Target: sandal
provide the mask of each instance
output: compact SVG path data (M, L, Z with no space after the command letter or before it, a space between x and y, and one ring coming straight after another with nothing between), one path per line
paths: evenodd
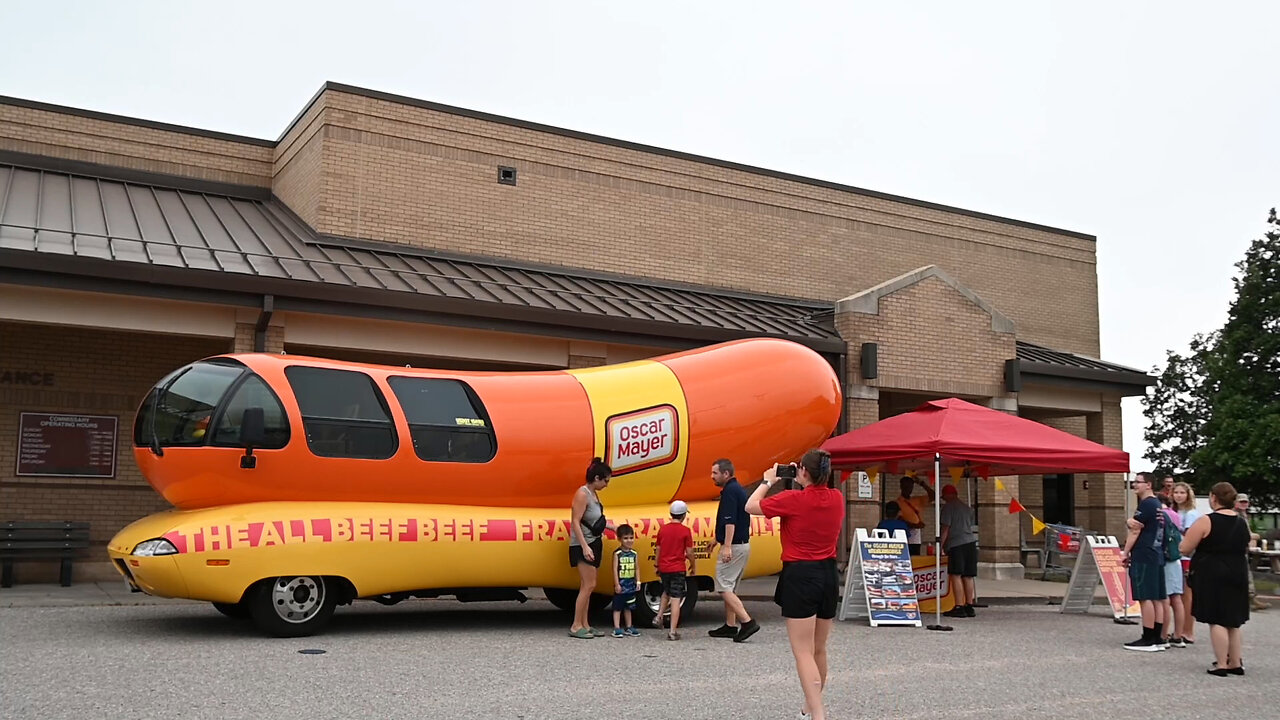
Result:
M664 625L663 616L659 615L655 615L651 623L655 628L662 629Z
M583 627L578 630L568 632L568 637L579 639L594 639L595 635L592 633L590 628Z
M1215 671L1220 669L1224 671L1226 674L1242 676L1246 674L1242 662L1239 667L1233 668L1220 668L1215 660L1211 665L1211 671Z
M585 628L590 632L593 637L602 637L606 635L605 631L592 627Z
M668 633L668 641L676 641L680 640L680 633L677 631L672 631Z

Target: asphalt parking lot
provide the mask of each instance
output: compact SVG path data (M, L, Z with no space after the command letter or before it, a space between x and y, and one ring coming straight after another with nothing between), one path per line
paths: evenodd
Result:
M748 603L765 628L745 645L708 638L704 632L719 623L716 603L707 597L679 643L648 629L641 638L577 640L566 637L568 618L545 602L464 604L449 600L413 601L389 608L366 602L340 609L326 634L288 641L262 637L248 623L226 619L207 605L188 603L136 606L0 607L0 716L7 718L259 718L263 716L405 718L795 718L801 702L784 628L772 603ZM1092 616L1062 616L1053 606L994 606L973 620L951 620L955 632L941 633L912 628L869 628L862 622L838 623L831 644L829 711L832 718L933 716L1026 719L1131 715L1138 707L1180 718L1273 718L1280 696L1280 609L1257 614L1246 627L1246 677L1215 678L1203 672L1212 658L1205 631L1194 648L1147 654L1121 650L1135 629L1116 625L1097 608Z

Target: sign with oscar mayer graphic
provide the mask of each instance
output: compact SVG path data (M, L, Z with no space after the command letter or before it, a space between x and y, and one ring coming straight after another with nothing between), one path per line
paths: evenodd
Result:
M666 404L610 417L606 422L607 462L613 470L615 476L669 463L677 457L679 448L679 422L677 410L670 404Z

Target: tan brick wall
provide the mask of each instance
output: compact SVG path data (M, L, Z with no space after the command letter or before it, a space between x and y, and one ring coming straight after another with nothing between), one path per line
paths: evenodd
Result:
M317 227L320 221L319 214L325 209L322 204L325 154L323 150L324 138L322 121L323 105L317 103L303 116L275 150L273 169L274 176L273 193L304 221L313 227Z
M322 96L324 180L314 225L324 233L758 291L778 292L777 277L806 277L812 280L787 286L786 293L830 301L926 264L937 264L1016 321L1021 338L1096 355L1098 343L1095 253L1092 241L762 175L337 92ZM496 182L498 164L516 166L520 183L514 188Z
M837 332L847 341L850 377L858 377L860 370L860 345L864 342L878 342L878 378L863 381L869 386L919 392L938 395L1004 396L1003 362L1016 354L1014 334L993 332L991 315L935 275L880 299L877 316L847 311L836 315Z
M132 428L135 411L148 389L165 374L190 361L226 351L227 340L93 330L0 322L0 343L5 368L54 373L53 387L24 387L0 386L0 520L83 520L91 522L92 560L106 560L101 548L116 531L133 520L168 507L164 500L147 484L134 463L132 452ZM24 411L111 415L118 418L115 478L108 479L15 476L19 413ZM30 569L39 577L55 577L57 564L39 563Z
M267 187L271 184L273 148L175 131L163 130L58 112L0 104L0 150L5 150L233 184Z

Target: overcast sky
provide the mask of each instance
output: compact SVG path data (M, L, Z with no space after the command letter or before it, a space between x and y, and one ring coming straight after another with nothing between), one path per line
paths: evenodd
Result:
M1166 349L1183 350L1192 334L1216 329L1225 320L1235 263L1263 229L1267 209L1280 203L1280 56L1276 53L1280 3L1018 2L811 3L689 2L283 3L5 2L0 5L0 94L274 140L326 79L1094 234L1098 242L1102 358L1147 370L1162 363ZM1143 470L1142 413L1137 398L1125 401L1125 445Z

